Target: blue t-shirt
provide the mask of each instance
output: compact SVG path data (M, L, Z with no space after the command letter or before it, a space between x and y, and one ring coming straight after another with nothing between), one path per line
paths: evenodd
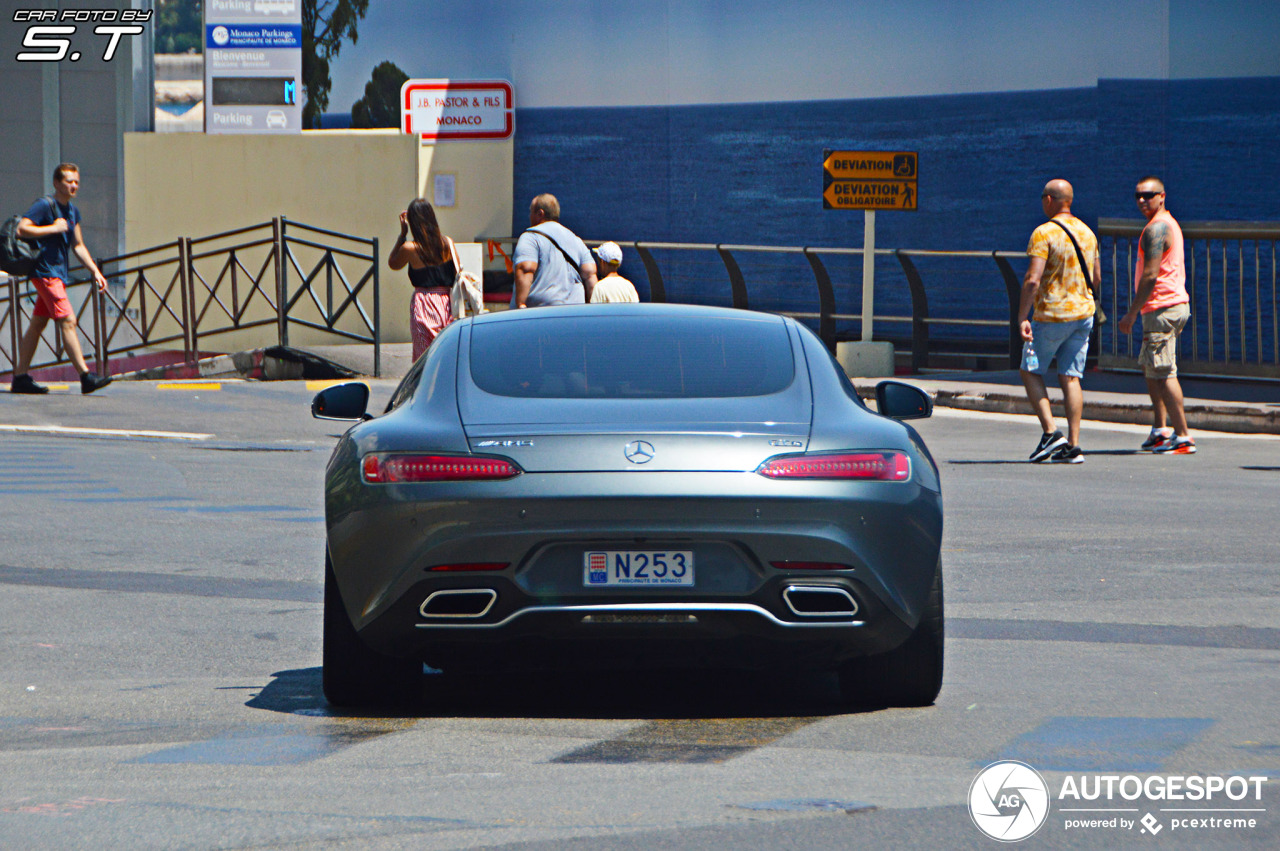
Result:
M25 215L35 226L50 226L59 218L66 218L69 227L67 232L39 239L40 255L32 272L33 277L57 278L67 283L69 279L68 257L76 226L81 220L80 212L73 203L62 205L53 198L45 197L35 201Z
M538 265L526 302L528 307L567 304L581 304L585 302L585 292L579 269L570 266L564 255L547 237L525 232L518 239L512 261L516 265L526 261L536 261ZM581 266L586 263L594 263L594 259L585 244L571 231L557 222L546 221L529 230L546 233ZM510 307L516 308L514 291Z

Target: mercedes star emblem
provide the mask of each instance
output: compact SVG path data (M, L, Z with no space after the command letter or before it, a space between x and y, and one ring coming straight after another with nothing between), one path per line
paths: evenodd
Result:
M644 464L651 460L655 455L655 451L653 445L644 440L638 440L627 444L624 448L625 457L630 461L637 464Z

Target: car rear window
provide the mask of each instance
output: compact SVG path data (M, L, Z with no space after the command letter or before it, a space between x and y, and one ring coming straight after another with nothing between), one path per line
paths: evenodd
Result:
M668 316L590 317L576 316L487 323L473 326L470 349L470 366L473 382L485 392L510 397L632 399L760 396L778 392L791 384L795 371L788 331L777 318L675 317Z

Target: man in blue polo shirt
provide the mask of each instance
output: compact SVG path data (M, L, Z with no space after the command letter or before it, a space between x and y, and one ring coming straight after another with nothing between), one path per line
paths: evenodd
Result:
M590 251L578 236L559 223L560 207L556 198L547 192L534 198L530 207L530 227L518 239L513 257L515 280L511 303L511 309L551 305L582 304L589 301L597 279L595 261Z
M81 393L88 394L111 383L111 376L99 376L89 371L81 349L74 312L66 296L65 285L69 277L69 252L73 251L86 269L90 271L101 292L106 290L107 282L84 243L80 226L81 214L72 202L78 191L80 180L78 167L71 163L61 163L53 173L54 199L42 198L33 203L17 228L17 237L38 241L41 251L30 279L37 295L37 303L32 312L31 323L21 340L11 385L11 393L42 394L48 392L48 388L35 382L27 372L50 317L58 323L66 353L80 375Z

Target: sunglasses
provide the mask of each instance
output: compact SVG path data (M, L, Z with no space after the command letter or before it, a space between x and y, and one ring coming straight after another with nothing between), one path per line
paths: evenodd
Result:
M1139 191L1135 193L1135 199L1140 200L1150 200L1159 195L1163 195L1163 192L1155 191Z

